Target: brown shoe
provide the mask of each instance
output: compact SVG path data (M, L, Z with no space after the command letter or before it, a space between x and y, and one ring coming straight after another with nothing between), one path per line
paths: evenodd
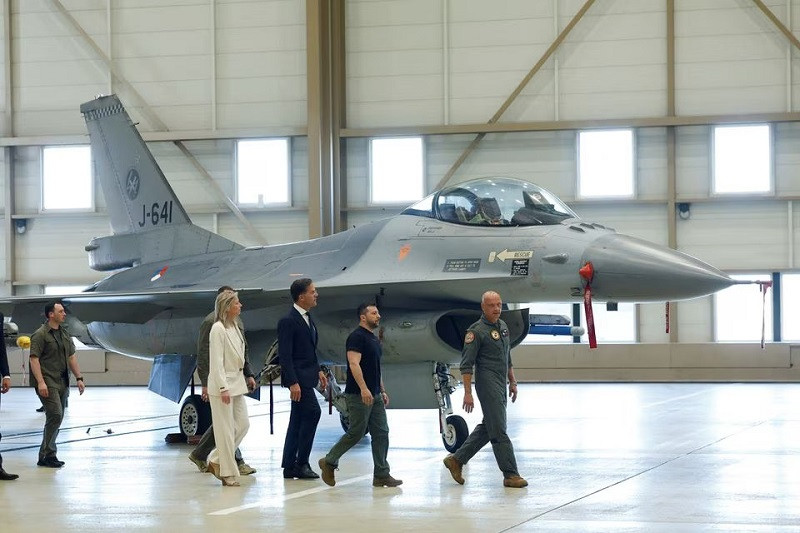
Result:
M463 465L458 461L454 454L450 454L444 458L443 462L446 468L450 471L451 475L456 482L462 485L466 482L462 474L462 469Z
M257 470L247 464L243 462L237 465L238 470L240 475L251 475L257 472Z
M207 472L210 473L216 477L216 478L221 480L222 478L220 474L220 466L218 463L208 462L207 465Z
M373 477L373 486L378 487L396 487L403 484L403 480L396 479L391 476L385 477Z
M226 477L222 477L221 480L223 486L234 487L239 487L240 485L235 476L230 476Z
M190 461L196 465L200 472L204 473L208 472L208 466L207 462L196 457L191 453L190 453L188 457Z
M504 479L503 485L506 487L515 488L523 488L528 486L528 482L523 478L517 475Z
M327 463L324 457L318 460L318 464L321 471L321 478L327 485L331 486L335 486L335 467Z

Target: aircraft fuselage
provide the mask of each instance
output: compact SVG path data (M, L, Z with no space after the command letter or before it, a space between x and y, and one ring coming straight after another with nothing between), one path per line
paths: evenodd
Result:
M596 261L594 289L600 300L662 300L680 290L687 282L694 297L701 282L709 285L699 290L712 292L724 281L698 261L669 249L618 234L612 230L575 219L556 225L517 227L466 226L418 216L401 215L311 241L192 256L131 268L113 275L96 285L95 292L127 290L215 289L223 284L245 289L275 290L288 287L295 278L311 277L320 293L318 307L312 310L320 330L320 355L327 360L344 362L344 339L356 324L355 310L362 301L378 301L383 319L380 333L387 363L432 360L455 362L460 358L460 340L466 320L478 319L480 295L488 289L497 290L508 304L544 301L579 301L585 283L577 272L586 261ZM95 340L106 348L131 355L150 356L162 353L193 353L197 326L213 304L208 302L194 310L173 311L168 309L144 324L93 322L88 328ZM274 339L276 323L292 304L287 289L283 303L264 306L257 295L242 295L243 317L253 352L265 351ZM443 319L458 323L448 335ZM459 311L460 320L452 320L452 312Z

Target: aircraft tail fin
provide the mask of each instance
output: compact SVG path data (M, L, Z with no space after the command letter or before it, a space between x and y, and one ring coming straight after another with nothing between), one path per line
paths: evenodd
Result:
M90 255L90 266L96 270L109 270L192 255L238 249L242 246L193 224L119 99L116 95L99 97L80 106L90 137L95 174L102 187L114 236L94 238L86 248Z
M136 233L159 227L192 223L116 94L101 97L81 105L80 110L85 119L90 136L96 176L100 182L106 200L114 234Z

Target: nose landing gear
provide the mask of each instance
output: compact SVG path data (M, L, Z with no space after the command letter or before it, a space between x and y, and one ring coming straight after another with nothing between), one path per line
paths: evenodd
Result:
M437 361L433 378L434 389L439 406L440 431L443 443L448 452L452 453L459 449L469 434L467 423L461 416L454 415L450 396L455 391L457 383L454 377L450 374L448 365Z

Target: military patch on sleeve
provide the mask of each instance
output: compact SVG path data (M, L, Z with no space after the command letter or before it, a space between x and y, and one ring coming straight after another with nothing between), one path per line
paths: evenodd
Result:
M465 339L465 343L468 344L473 342L475 337L473 332L472 331L468 331L466 334Z
M492 330L491 335L494 340L498 340L500 339L500 335L498 331L496 330Z

